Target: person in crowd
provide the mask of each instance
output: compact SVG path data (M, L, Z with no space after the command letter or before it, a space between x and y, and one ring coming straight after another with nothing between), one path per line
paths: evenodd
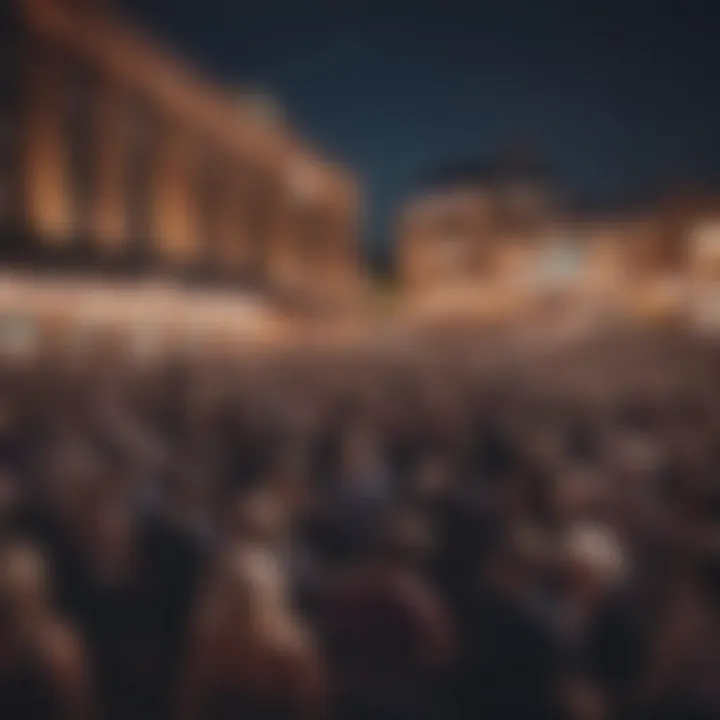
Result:
M478 564L473 606L465 628L460 680L461 711L464 717L476 717L486 712L489 717L547 720L561 717L561 700L563 661L560 639L539 604L533 583L535 558L529 556L519 528L500 525L489 539Z
M653 649L640 690L637 704L639 718L686 718L694 720L704 720L720 716L720 692L718 686L720 666L720 554L716 536L710 543L691 550L691 558L683 574L673 589L653 639Z
M312 639L291 609L285 581L280 568L265 548L250 545L233 548L220 558L197 609L186 674L180 692L178 716L184 720L222 720L240 717L258 720L311 719L324 717L327 710L327 688L325 671Z
M390 508L392 499L392 483L382 450L381 443L373 430L372 422L353 424L347 428L341 441L340 454L334 486L330 491L333 497L329 509L328 523L331 527L333 550L341 561L360 553L370 537L376 532Z
M414 514L389 518L377 537L339 579L330 594L325 614L324 634L333 671L339 716L360 719L433 717L439 712L445 674L454 657L456 639L449 612L423 572L431 542L426 525Z
M57 612L52 601L48 567L39 551L27 543L3 539L0 543L0 718L11 720L91 720L96 717L87 657L81 637Z
M45 469L41 487L46 488L47 503L39 505L26 523L25 534L36 539L56 570L59 604L84 635L96 685L97 705L105 718L167 718L169 685L175 682L179 655L184 649L187 620L200 569L201 553L191 537L163 516L146 514L139 510L130 485L83 445L66 443Z
M562 579L556 611L558 632L568 668L569 684L579 681L586 691L592 691L602 705L605 714L611 717L625 717L632 703L632 695L640 680L640 671L644 657L644 645L637 605L632 586L628 587L631 576L629 565L630 560L616 533L611 528L597 523L579 522L569 528L562 540L560 555Z

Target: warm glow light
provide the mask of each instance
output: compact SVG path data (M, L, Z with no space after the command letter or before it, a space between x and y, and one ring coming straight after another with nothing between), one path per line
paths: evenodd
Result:
M692 236L693 248L696 254L703 256L710 256L717 258L720 254L720 222L711 222L701 223L695 227Z
M297 199L305 202L314 200L317 196L320 190L320 181L318 169L311 161L306 160L302 160L292 167L289 178L290 190Z
M86 346L98 330L122 331L138 355L144 357L156 354L164 342L162 338L174 329L192 340L193 344L215 337L224 337L239 340L261 337L265 340L282 335L280 319L260 300L231 293L191 292L169 285L144 286L131 284L106 286L86 281L64 282L31 278L10 277L0 280L0 315L12 321L5 327L0 326L0 345L7 339L8 347L20 344L16 319L26 322L60 320L63 324L80 329L74 336L81 347Z

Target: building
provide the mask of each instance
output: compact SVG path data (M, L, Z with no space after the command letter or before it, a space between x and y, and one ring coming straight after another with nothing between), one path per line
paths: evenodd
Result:
M318 156L280 117L259 110L256 99L216 86L115 13L103 0L13 0L2 7L0 102L0 260L5 270L32 272L35 286L41 282L40 270L93 277L149 278L184 285L242 290L289 307L310 310L344 307L362 283L358 242L358 188L355 176Z
M523 182L520 174L509 184L506 176L482 170L426 187L402 208L397 225L397 271L403 285L407 311L426 314L440 311L496 317L534 312L545 307L571 307L590 306L648 316L691 311L700 306L707 307L720 284L720 266L709 261L708 254L719 257L720 203L715 199L690 196L622 210L605 208L588 213L560 205L542 180L543 175L533 174L534 182ZM720 307L720 294L712 307ZM513 182L517 192L509 192Z
M511 163L504 157L489 163L470 163L443 169L433 175L401 210L397 225L396 264L399 278L404 288L408 307L413 309L443 306L473 307L501 316L516 303L527 279L529 252L552 221L554 205L549 177L540 165L513 157Z

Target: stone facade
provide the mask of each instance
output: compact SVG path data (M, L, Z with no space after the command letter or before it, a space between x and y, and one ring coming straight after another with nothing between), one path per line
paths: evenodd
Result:
M251 101L213 85L99 2L71 2L67 0L13 0L14 33L2 86L3 144L18 149L2 168L0 219L4 261L35 268L142 272L184 280L196 280L258 290L271 296L295 293L321 304L359 284L358 192L355 177L318 157L281 120L253 111ZM313 189L306 193L297 191L298 168L311 168Z

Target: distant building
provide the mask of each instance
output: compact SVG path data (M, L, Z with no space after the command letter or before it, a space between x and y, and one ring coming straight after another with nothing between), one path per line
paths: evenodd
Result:
M409 308L446 306L450 297L458 297L458 306L495 307L500 314L510 309L530 311L541 307L544 298L565 297L643 313L688 303L690 288L720 286L720 245L713 238L720 237L720 201L695 197L671 200L629 210L600 209L588 214L560 204L548 173L541 167L477 163L436 174L400 211L397 224L397 268ZM706 253L717 253L718 264L710 266Z

